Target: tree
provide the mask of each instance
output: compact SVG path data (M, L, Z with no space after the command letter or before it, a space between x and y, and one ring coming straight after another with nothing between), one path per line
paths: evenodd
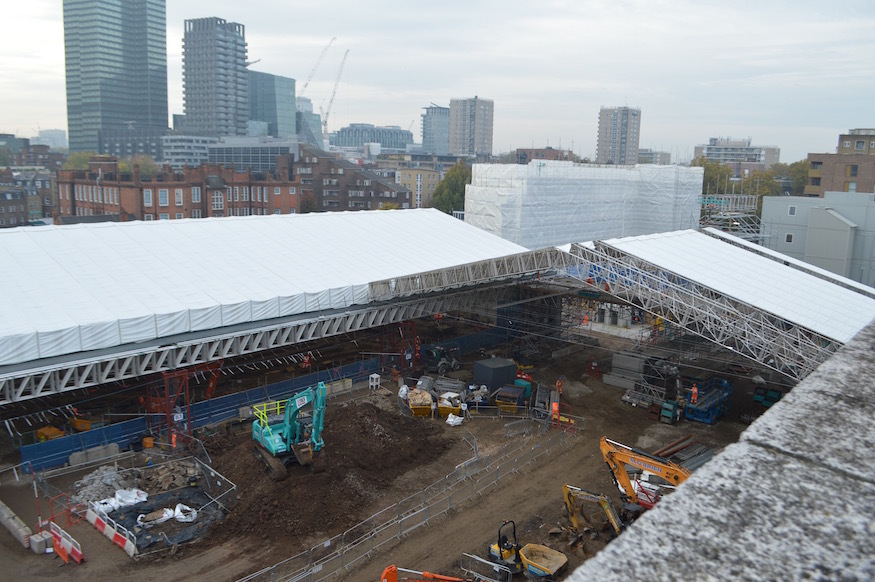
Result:
M516 151L509 152L503 153L499 155L499 164L514 164L518 163L518 157Z
M399 209L400 207L398 203L387 202L382 205L381 210L392 210Z
M94 152L83 151L85 152L74 152L69 154L62 166L62 169L69 170L88 170L89 159L98 155Z
M317 211L317 206L314 195L310 192L309 192L302 195L300 201L299 210L301 214L304 214Z
M139 166L140 176L142 180L150 180L160 172L160 168L153 158L151 156L144 154L140 154L131 158L130 162L132 166L135 165Z
M464 210L465 200L465 186L471 182L471 169L463 162L459 162L447 171L444 177L437 185L432 198L432 206L448 214L456 210L460 211Z
M809 164L807 159L803 159L789 165L789 176L791 184L791 189L790 194L796 196L800 196L804 195L804 190L808 180L808 176Z
M728 193L729 189L729 181L731 180L732 172L731 168L726 164L716 161L709 160L703 156L694 160L689 164L693 167L704 167L704 176L702 190L703 195L722 193Z

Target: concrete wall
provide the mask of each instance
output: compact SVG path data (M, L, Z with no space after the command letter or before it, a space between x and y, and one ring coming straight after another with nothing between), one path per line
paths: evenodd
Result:
M806 262L846 277L850 276L850 271L856 226L832 209L814 207L810 212L804 259Z

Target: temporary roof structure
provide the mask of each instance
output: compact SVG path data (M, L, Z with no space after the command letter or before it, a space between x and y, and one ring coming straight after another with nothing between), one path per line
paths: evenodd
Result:
M328 309L338 309L370 302L370 283L519 253L527 250L433 209L343 212L157 221L0 229L0 256L5 267L0 294L0 366L54 356L112 347L186 333Z

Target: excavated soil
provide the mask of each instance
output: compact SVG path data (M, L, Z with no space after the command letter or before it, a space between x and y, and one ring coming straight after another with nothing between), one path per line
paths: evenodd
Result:
M214 468L238 486L238 504L227 518L208 537L209 542L219 542L238 537L262 536L266 539L280 532L289 539L324 539L341 532L368 517L375 504L393 480L414 465L430 463L444 454L454 441L439 425L388 412L366 402L332 405L326 408L322 465L324 469L316 473L305 467L290 465L288 479L274 483L268 476L263 464L255 455L253 441L248 432L221 439L210 446Z

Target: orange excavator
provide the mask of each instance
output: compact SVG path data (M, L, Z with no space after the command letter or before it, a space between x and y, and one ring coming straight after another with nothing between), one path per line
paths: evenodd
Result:
M393 564L384 569L379 582L420 582L430 580L449 582L471 582L470 579L466 579L441 575L427 572L423 572L401 568Z
M650 509L656 504L664 487L675 488L687 479L691 473L688 469L671 461L602 437L600 441L600 450L610 470L615 484L629 503ZM658 480L639 478L632 478L627 470L627 465L646 475L655 476Z

